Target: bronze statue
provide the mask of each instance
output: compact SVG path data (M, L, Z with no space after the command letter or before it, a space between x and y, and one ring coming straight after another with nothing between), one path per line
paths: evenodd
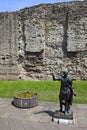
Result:
M70 111L70 105L72 105L73 95L77 96L76 95L74 92L74 89L72 85L72 79L68 77L68 71L66 70L63 71L63 76L62 76L59 78L55 78L53 74L53 79L56 80L60 80L61 82L60 91L59 95L60 105L60 112L64 112L66 114L68 114ZM63 106L65 106L65 110L63 111Z

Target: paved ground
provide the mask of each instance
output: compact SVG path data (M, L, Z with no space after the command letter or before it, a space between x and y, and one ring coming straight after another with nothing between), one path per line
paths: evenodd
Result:
M12 100L13 99L0 99L0 130L50 130L64 130L87 130L87 105L81 105L79 104L75 105L73 104L72 108L74 115L75 123L71 125L72 124L67 125L61 124L55 123L57 122L52 122L52 116L55 111L59 109L59 105L57 103L41 102L40 101L39 105L33 108L25 109L20 109L15 107L11 104Z

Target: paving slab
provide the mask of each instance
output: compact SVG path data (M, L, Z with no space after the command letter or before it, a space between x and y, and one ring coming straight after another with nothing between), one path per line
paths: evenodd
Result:
M0 118L0 130L10 130L10 127L8 123L8 120L4 118Z
M56 130L56 129L60 130L64 129L65 130L87 130L87 104L73 104L71 108L73 112L73 115L75 122L74 124L68 123L68 125L64 124L58 124L57 122L53 122L52 119L53 113L54 115L55 110L59 110L59 103L55 102L39 102L38 106L37 106L33 108L25 109L17 108L11 104L13 99L8 99L0 98L0 130L32 130L48 130L48 129L52 130Z
M20 120L12 119L8 118L8 122L9 124L10 130L24 130L24 127L21 121ZM7 130L6 128L5 130ZM3 130L3 129L2 128L2 130Z

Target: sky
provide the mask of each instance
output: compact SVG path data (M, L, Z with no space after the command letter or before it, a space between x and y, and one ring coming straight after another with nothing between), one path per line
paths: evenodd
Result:
M22 9L26 7L28 7L36 5L43 3L54 3L63 2L72 1L70 0L0 0L0 12L4 12L9 11L7 12L16 11Z

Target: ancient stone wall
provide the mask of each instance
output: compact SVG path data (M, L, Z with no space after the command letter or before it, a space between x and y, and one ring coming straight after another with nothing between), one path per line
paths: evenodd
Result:
M29 80L33 79L34 80L48 79L52 79L52 73L59 76L64 68L68 68L69 71L71 76L76 79L87 79L87 3L86 1L84 2L72 2L68 3L48 4L44 4L28 8L26 8L17 12L5 13L0 13L0 79L3 80L16 80L20 79Z
M11 80L16 79L18 79L18 77L17 77L19 74L17 62L18 56L17 51L18 53L17 36L17 21L18 21L15 13L0 13L0 79L4 80L5 79L11 79L9 80L13 79Z

